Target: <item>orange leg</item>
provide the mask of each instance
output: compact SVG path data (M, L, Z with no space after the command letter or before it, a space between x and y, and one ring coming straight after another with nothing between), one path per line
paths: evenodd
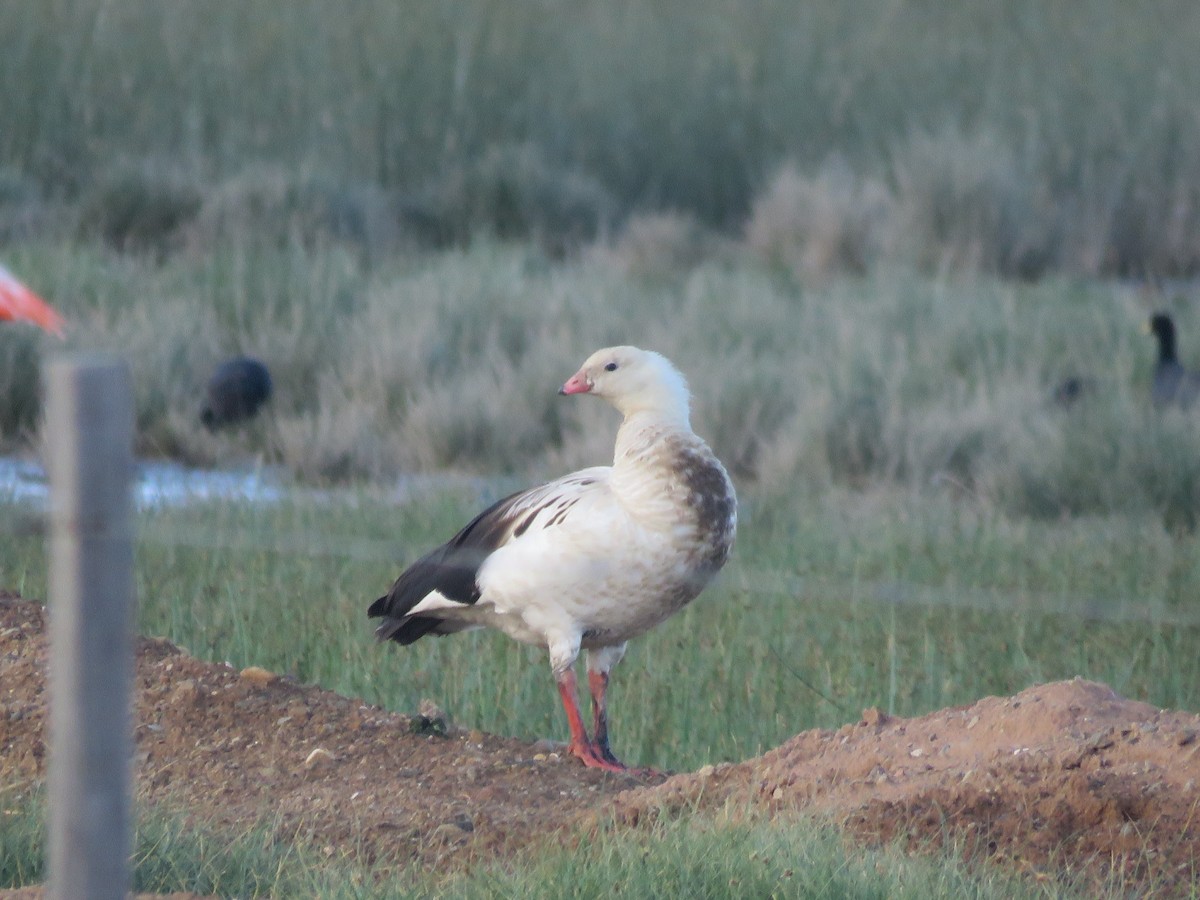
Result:
M589 689L593 703L594 725L592 746L601 758L625 768L613 754L609 746L606 694L609 679L606 672L588 671Z
M627 772L626 767L616 759L608 748L606 716L604 710L604 690L607 680L605 676L589 674L589 683L592 693L597 726L598 740L593 742L587 736L579 706L576 676L573 669L568 669L556 680L567 718L571 736L568 752L578 757L587 766L617 772ZM596 686L597 681L601 681L600 687ZM597 702L597 690L600 696Z

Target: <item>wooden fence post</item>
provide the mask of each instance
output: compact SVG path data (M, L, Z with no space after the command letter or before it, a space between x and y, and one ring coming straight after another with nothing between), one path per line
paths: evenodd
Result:
M59 900L125 900L130 890L132 752L133 610L131 483L133 417L131 379L127 365L112 357L93 355L62 358L50 362L47 379L47 442L52 536L49 561L50 711L48 843L48 895Z

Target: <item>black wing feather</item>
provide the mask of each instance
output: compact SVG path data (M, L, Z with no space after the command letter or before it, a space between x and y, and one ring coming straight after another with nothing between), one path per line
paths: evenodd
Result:
M481 596L476 581L479 569L485 559L507 539L512 530L512 518L506 513L525 492L517 492L499 500L480 513L446 543L417 560L402 573L385 596L379 598L368 608L368 616L389 619L376 631L379 638L393 640L406 645L430 633L445 634L462 629L460 625L431 616L409 616L408 612L431 592L436 590L447 598L466 605L474 604Z

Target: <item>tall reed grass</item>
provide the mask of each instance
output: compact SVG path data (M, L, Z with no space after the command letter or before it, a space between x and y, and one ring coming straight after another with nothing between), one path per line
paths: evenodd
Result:
M1175 310L1184 361L1200 365L1200 322L1181 298L1118 283L1093 284L1054 280L1032 285L977 278L926 279L896 266L862 276L810 282L749 262L700 261L631 270L609 253L556 263L534 246L477 242L470 250L394 257L372 264L338 245L227 248L201 257L173 256L162 262L44 242L27 245L10 262L62 306L73 323L67 347L113 349L129 358L134 371L139 452L208 464L252 461L280 465L311 482L393 477L402 472L446 470L534 479L610 458L616 418L602 403L559 397L555 389L595 347L632 341L664 351L692 380L695 423L742 482L817 493L833 485L898 487L922 493L954 495L1007 514L1041 517L1121 511L1158 514L1176 528L1192 528L1200 487L1199 420L1183 411L1151 409L1148 392L1156 344L1138 328L1157 306ZM220 433L206 433L197 417L204 382L215 362L236 352L261 356L275 373L276 394L259 422ZM0 345L3 428L10 449L29 445L39 430L38 357L50 340L10 327ZM1088 388L1072 405L1055 400L1056 388L1070 378Z
M115 246L159 252L240 223L237 239L251 241L259 224L250 183L267 171L286 172L296 224L368 243L459 241L478 230L509 236L542 236L561 247L593 238L630 211L688 212L707 225L738 232L786 162L821 187L784 220L809 220L806 268L860 230L880 188L893 200L890 251L932 267L973 266L1026 277L1057 269L1088 274L1195 274L1200 265L1200 126L1193 111L1200 84L1192 37L1200 28L1200 10L1183 0L962 3L952 10L920 0L866 8L844 1L811 8L774 0L733 7L715 1L595 4L538 0L501 8L488 0L366 0L336 11L317 0L206 5L54 0L0 4L0 84L5 126L0 133L0 210L10 237L54 229L102 235ZM831 158L853 177L829 181Z

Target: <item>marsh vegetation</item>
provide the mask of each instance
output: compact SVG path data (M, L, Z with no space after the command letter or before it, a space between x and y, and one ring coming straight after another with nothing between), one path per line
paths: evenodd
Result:
M371 642L363 611L404 564L450 535L484 498L459 488L382 504L379 487L406 473L455 472L530 481L608 459L615 422L607 408L556 396L557 387L595 347L627 341L663 351L690 377L696 426L731 468L745 502L737 552L717 587L632 649L616 692L627 717L613 742L629 758L678 770L755 754L804 728L840 724L870 705L907 715L1078 674L1159 706L1198 709L1200 417L1150 404L1154 343L1137 329L1158 308L1174 313L1184 364L1200 367L1200 320L1190 279L1200 267L1200 69L1194 62L1200 7L1182 2L895 4L865 16L855 4L650 4L361 2L336 14L321 2L196 5L82 0L0 4L0 255L71 321L65 348L115 350L134 369L138 454L215 467L250 460L282 467L300 483L340 486L346 503L202 504L141 515L137 573L141 631L167 636L207 659L259 665L403 711L432 696L462 722L529 738L561 730L542 657L487 634L388 653ZM27 329L0 333L0 439L6 452L35 455L40 437L40 359L60 345ZM205 379L219 359L245 353L268 362L275 392L259 420L213 434L198 419ZM652 851L606 843L602 860L644 887L666 846L710 858L792 853L756 827L714 833L678 826ZM0 509L0 585L45 597L45 548L14 504ZM613 882L555 856L555 872L531 867L530 884ZM963 896L963 876L951 866L925 874L928 895ZM482 875L478 892L530 893L504 875ZM254 847L247 866L280 867L286 857ZM178 853L208 863L212 848L187 838ZM799 846L841 852L797 830ZM712 870L703 883L757 876ZM154 845L178 841L168 821ZM869 890L894 894L885 874Z

